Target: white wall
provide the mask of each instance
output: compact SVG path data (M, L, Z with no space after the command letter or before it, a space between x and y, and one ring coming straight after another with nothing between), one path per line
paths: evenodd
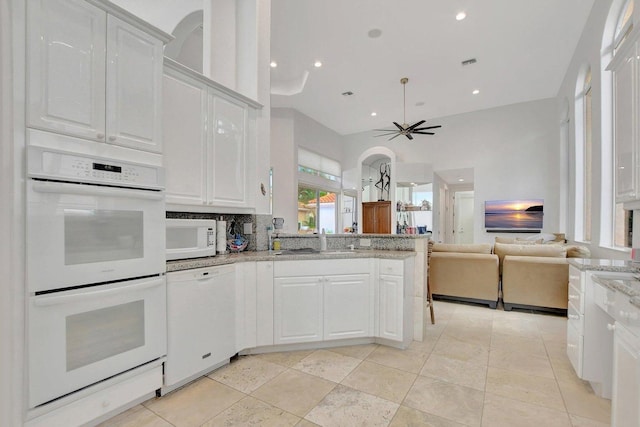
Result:
M273 216L285 218L284 232L291 233L297 233L297 148L302 147L338 161L342 160L342 140L340 135L308 117L295 110L290 109L274 108L271 112L271 162L273 169Z
M167 33L171 34L177 25L185 16L197 10L203 9L203 0L110 0L115 4L125 9L144 20L159 28Z
M613 2L619 2L623 0L600 0L595 2L573 56L558 94L558 103L562 108L566 108L563 104L568 100L569 111L568 166L568 170L563 171L569 178L569 188L566 208L567 214L567 237L573 241L575 225L575 156L575 104L576 84L579 72L584 65L590 65L592 73L592 131L593 167L592 212L592 243L588 245L591 251L592 257L626 259L630 257L627 252L604 247L600 247L601 225L602 212L612 208L602 201L603 187L602 183L603 173L602 141L606 138L611 139L610 130L603 126L603 111L601 107L603 100L602 84L603 70L609 64L601 63L601 53L603 34L609 10ZM640 212L636 212L634 217L640 216Z
M485 200L529 198L543 198L545 206L544 232L565 232L559 229L559 169L557 160L559 156L559 124L556 99L546 99L430 120L430 124L443 124L435 136L420 136L410 142L398 138L390 141L374 137L374 132L366 132L343 137L343 167L348 169L356 166L357 157L367 149L374 146L387 146L396 153L398 162L422 162L432 164L436 174L438 170L474 168L475 211L474 242L492 242L496 234L484 232L483 214ZM434 222L440 217L434 211ZM439 200L434 194L434 205Z

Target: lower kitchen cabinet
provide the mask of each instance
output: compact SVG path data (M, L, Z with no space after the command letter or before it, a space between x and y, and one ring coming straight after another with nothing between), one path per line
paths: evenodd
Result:
M235 310L235 265L204 268L167 273L167 324L168 339L167 360L165 364L165 386L175 385L188 380L226 361L236 353L235 334L236 315Z
M403 332L403 276L379 275L379 290L380 300L379 309L379 337L394 340L401 340Z
M640 426L640 338L633 334L619 322L616 322L614 336L613 365L612 416L612 427L635 427Z
M355 275L325 276L323 284L324 312L323 336L324 340L365 337L372 336L370 322L373 318L372 305L370 301L371 289L370 278L369 274L357 274Z
M373 293L371 277L372 260L366 259L322 261L322 260L276 262L274 266L274 344L286 344L373 336ZM333 274L322 274L330 270Z
M256 321L257 325L256 334L256 346L269 346L274 344L274 288L273 265L273 261L258 261L256 267L257 276L256 279L256 297L257 301L256 312Z
M320 276L304 276L301 277L274 278L274 344L282 344L306 342L321 341L323 336L323 282Z

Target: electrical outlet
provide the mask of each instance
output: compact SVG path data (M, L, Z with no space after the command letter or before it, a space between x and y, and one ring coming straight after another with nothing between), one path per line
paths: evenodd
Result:
M370 247L371 245L371 239L365 238L361 238L359 242L359 246L362 247Z
M250 222L248 223L244 223L243 226L243 234L248 235L252 234L252 228L253 224Z

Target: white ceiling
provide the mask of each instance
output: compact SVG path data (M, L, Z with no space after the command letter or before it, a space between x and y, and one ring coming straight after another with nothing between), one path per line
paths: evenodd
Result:
M461 113L556 96L558 90L594 0L272 0L272 29L271 56L279 64L272 72L272 107L292 107L341 134L349 134L379 128L388 128L392 121L403 122L402 76L410 78L406 88L406 120L409 124L425 118L429 124L437 124L437 118ZM370 39L368 31L380 28L382 36ZM461 9L467 12L466 20L456 21L455 16ZM477 57L477 64L463 67L461 61ZM312 67L315 60L323 61L321 69ZM351 90L355 95L346 97L340 94ZM474 89L480 89L479 95L471 95ZM376 118L370 115L372 111L378 112ZM294 94L277 95L273 92Z

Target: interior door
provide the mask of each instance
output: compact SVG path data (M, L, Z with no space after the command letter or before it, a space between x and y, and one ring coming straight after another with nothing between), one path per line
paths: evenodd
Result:
M474 237L474 225L473 221L474 213L474 191L461 191L454 194L454 241L456 244L473 243Z

